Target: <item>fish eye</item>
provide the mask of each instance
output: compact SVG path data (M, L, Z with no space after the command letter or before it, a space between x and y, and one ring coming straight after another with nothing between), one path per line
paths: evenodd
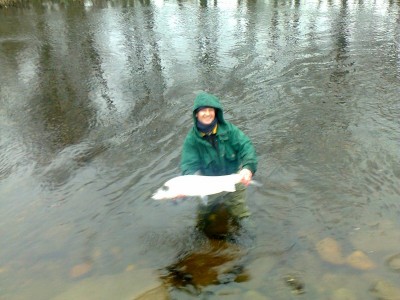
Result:
M161 190L164 191L168 191L169 189L169 187L165 185L161 187Z

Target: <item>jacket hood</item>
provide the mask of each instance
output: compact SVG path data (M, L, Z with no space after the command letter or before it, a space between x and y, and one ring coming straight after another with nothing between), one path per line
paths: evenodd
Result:
M223 109L221 104L219 98L211 94L204 92L200 92L196 97L194 101L193 112L193 118L195 125L197 120L196 115L196 110L200 107L212 107L216 109L216 117L218 118L218 122L221 123L225 123L225 121L223 115Z

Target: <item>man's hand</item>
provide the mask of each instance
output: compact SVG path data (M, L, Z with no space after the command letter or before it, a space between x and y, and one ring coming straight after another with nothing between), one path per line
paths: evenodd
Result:
M249 185L251 180L252 180L252 175L253 175L251 171L247 169L243 169L238 173L242 176L241 181L241 183L245 185L246 186L248 186Z

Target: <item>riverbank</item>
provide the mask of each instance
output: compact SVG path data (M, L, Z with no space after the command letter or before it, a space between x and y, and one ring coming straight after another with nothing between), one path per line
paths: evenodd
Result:
M41 3L41 1L17 0L0 0L0 10L1 8L16 7L25 7L32 4L37 3Z
M5 8L9 6L13 6L17 4L17 2L18 2L20 1L12 0L0 0L0 8L4 8L3 7Z
M16 7L23 7L30 6L36 4L40 4L44 1L40 0L0 0L0 10L1 8ZM57 2L64 3L81 3L84 1L82 0L71 0L69 1L59 1Z

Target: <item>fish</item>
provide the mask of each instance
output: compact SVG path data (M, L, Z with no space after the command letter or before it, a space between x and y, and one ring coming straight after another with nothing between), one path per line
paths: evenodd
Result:
M164 183L165 184L152 195L152 199L157 200L175 199L183 197L201 197L206 204L207 196L224 192L235 192L236 188L235 185L241 181L242 176L239 174L229 174L231 175L214 176L192 175L188 175L178 176L171 179ZM260 184L252 180L251 184L259 185Z

